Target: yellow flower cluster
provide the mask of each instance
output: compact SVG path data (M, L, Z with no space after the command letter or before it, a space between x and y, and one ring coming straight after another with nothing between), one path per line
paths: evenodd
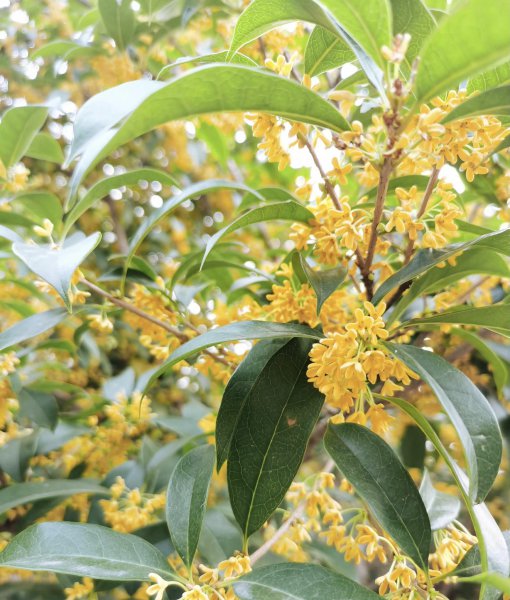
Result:
M103 510L105 520L114 530L125 533L128 533L145 526L155 521L157 512L165 507L165 493L150 495L142 494L138 488L128 489L123 478L119 476L111 487L111 499L100 500L100 504Z
M310 354L311 361L307 373L309 380L324 394L329 405L343 412L349 412L356 403L356 411L362 410L365 396L371 398L369 384L373 385L380 381L385 382L380 393L391 396L395 391L404 389L395 382L407 385L415 375L398 360L390 356L381 343L389 336L382 318L385 309L384 303L379 304L377 308L368 302L364 302L364 310L358 308L354 310L354 321L345 325L342 331L333 332L312 347Z
M86 577L80 582L76 582L71 586L64 589L66 600L82 600L86 599L90 597L94 590L94 583L92 579Z
M17 366L19 365L20 361L15 352L9 352L7 353L0 354L0 375L5 376L9 375L9 374L14 372Z

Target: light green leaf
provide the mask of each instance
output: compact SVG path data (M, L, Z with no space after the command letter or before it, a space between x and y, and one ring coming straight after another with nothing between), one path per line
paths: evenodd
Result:
M217 418L216 427L217 469L219 470L227 458L235 431L242 411L251 395L257 394L267 365L274 355L278 351L288 342L288 338L281 339L277 338L262 340L255 345L234 372L225 389Z
M230 62L234 64L238 64L255 67L259 65L252 59L242 54L238 53L228 60L229 51L222 51L203 55L193 56L185 56L178 59L174 62L162 68L158 75L157 79L159 80L179 66L186 64L196 64L221 63Z
M98 200L105 196L113 189L124 186L138 184L142 179L150 182L156 181L168 186L177 186L179 185L173 177L160 169L146 168L142 168L126 172L118 175L114 175L100 180L93 185L78 201L66 216L62 237L65 237L74 223Z
M404 267L387 279L379 286L374 295L372 302L376 304L382 300L393 288L406 283L414 279L436 265L459 253L469 249L474 246L478 246L491 249L506 256L510 256L510 230L507 229L486 234L464 243L453 244L442 249L438 250L427 249L418 251L414 258Z
M60 200L56 195L49 192L35 191L23 192L15 196L13 200L17 203L21 203L30 212L36 217L37 222L41 223L47 217L56 227L60 224L62 217L62 208Z
M214 466L215 454L213 445L205 445L194 449L184 455L176 465L169 482L167 492L166 519L172 542L187 568L190 569L198 544L207 501L207 497Z
M486 328L502 335L510 337L510 304L501 303L490 306L482 307L464 306L447 310L437 314L427 317L417 318L403 324L406 328L417 325L455 324L468 325Z
M494 67L508 59L510 55L510 49L506 28L501 26L501 15L510 14L510 0L466 0L448 16L442 19L437 28L427 39L420 54L420 62L416 79L417 104L423 102L450 89L455 89L462 81Z
M304 58L305 62L305 73L311 76L317 76L324 72L341 67L342 65L355 59L353 52L341 38L320 26L316 26L310 35L306 46Z
M338 425L329 424L324 441L327 450L339 468L369 507L374 516L408 556L427 573L428 570L428 558L431 535L430 521L422 499L412 479L391 448L384 440L363 426L351 423L343 423Z
M319 565L291 563L283 563L259 568L245 576L234 583L234 591L241 600L327 600L339 599L360 600L375 600L380 597L370 590L340 574Z
M502 453L502 440L497 420L488 401L467 376L436 354L413 346L406 345L388 344L390 351L407 366L415 372L429 385L441 404L456 430L465 455L469 480L469 495L477 503L483 501L490 489L498 472Z
M61 147L57 140L47 132L41 132L36 134L25 153L28 157L60 164L64 161L64 155Z
M466 100L455 108L444 118L442 122L447 123L459 119L483 115L510 116L510 85L505 85L496 88L490 89Z
M101 18L108 33L114 40L120 50L124 50L133 38L136 27L136 21L135 14L132 9L130 0L98 0L98 7Z
M147 385L149 387L175 364L209 347L233 341L271 338L300 337L318 340L322 337L321 333L304 325L289 323L277 323L262 321L244 321L232 323L210 330L206 333L190 340L179 347L151 377Z
M302 255L297 254L298 259L308 282L314 290L317 297L317 314L319 314L324 303L337 289L347 276L347 271L343 266L336 267L321 271L313 269Z
M51 309L51 310L36 314L16 323L0 333L0 351L11 347L19 343L32 338L54 327L64 320L68 314L64 308Z
M485 72L473 78L468 82L467 93L470 94L475 91L483 92L496 87L509 81L510 81L510 61L502 64L494 69Z
M134 535L118 533L106 527L95 525L63 522L53 523L47 522L29 527L15 537L0 555L0 566L33 571L50 571L56 573L116 581L147 581L149 573L154 572L168 579L174 578L166 560L159 550L144 540Z
M0 514L3 514L12 508L46 499L62 497L68 497L77 494L89 494L107 496L110 494L109 489L102 486L95 480L79 479L53 479L48 481L16 483L0 490Z
M434 531L445 528L458 517L461 506L461 500L456 496L439 491L433 485L428 470L425 469L419 491L422 498L429 517L432 531Z
M264 70L240 65L216 65L212 64L191 70L168 82L141 81L129 82L90 99L78 113L75 123L76 141L72 144L71 157L84 149L84 154L77 165L71 185L72 197L84 175L102 158L119 146L166 122L217 112L240 112L253 111L279 115L287 119L340 131L349 129L349 125L333 105L314 92L295 82ZM134 95L129 102L124 102L125 96L130 94L133 87Z
M31 59L51 57L57 57L63 60L70 60L73 58L81 56L89 56L100 53L100 49L94 46L89 46L68 40L54 40L40 47L31 54Z
M411 35L411 39L408 50L405 58L406 62L410 67L418 54L425 40L431 32L436 26L435 20L427 7L423 4L421 0L390 0L393 19L393 35L407 33Z
M491 573L483 573L469 577L465 577L461 578L461 581L473 583L482 583L487 584L500 591L505 593L510 593L510 578L503 576L497 573L489 572Z
M276 220L289 220L295 222L302 222L306 223L315 217L313 213L296 201L290 200L273 204L265 204L250 210L240 216L224 228L216 233L208 240L202 261L202 266L209 254L216 244L225 236L241 228L257 223Z
M306 373L312 341L294 338L277 351L264 368L253 392L248 396L237 421L231 442L227 462L227 476L230 499L234 515L246 538L258 531L282 501L302 462L308 441L317 420L325 398L307 379Z
M13 107L9 109L2 115L2 119L0 123L0 159L6 168L15 164L23 157L30 146L34 138L45 122L48 112L48 106L23 106Z
M31 270L52 286L63 299L67 307L71 309L68 293L72 276L79 266L98 244L102 235L98 232L87 237L80 233L75 234L65 242L63 246L55 248L48 244L42 245L23 243L13 243L13 251L27 266Z

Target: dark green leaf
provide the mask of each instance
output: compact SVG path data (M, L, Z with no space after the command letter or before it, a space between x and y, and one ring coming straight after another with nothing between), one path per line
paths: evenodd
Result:
M388 344L390 351L401 361L420 376L432 389L455 428L464 451L468 468L470 496L476 502L482 502L490 489L498 472L502 453L502 439L496 418L487 400L469 378L438 355L413 346Z
M58 420L58 406L55 397L52 395L25 388L18 393L19 409L18 417L30 420L31 422L48 429L54 429Z
M456 496L439 491L433 485L428 470L424 470L423 476L419 491L429 516L432 531L445 528L453 521L457 518L460 511L461 505L460 499Z
M277 323L262 321L244 321L233 323L210 330L206 333L190 340L177 349L167 360L151 377L148 383L148 387L175 364L188 358L206 348L232 341L270 338L299 337L314 339L320 339L321 335L319 331L312 329L305 325L289 323Z
M309 265L304 257L300 255L300 261L304 272L308 281L317 295L317 314L319 314L324 303L336 290L340 284L344 281L348 271L342 266L320 271L314 269Z
M417 102L423 102L445 91L456 88L462 81L498 65L510 57L510 49L506 28L501 26L501 15L510 13L510 0L467 0L459 5L450 15L441 20L437 28L428 38L420 54L420 62L416 79Z
M234 591L241 600L365 600L375 600L380 597L377 594L340 574L319 565L290 563L283 563L260 568L243 577L234 584Z
M0 514L6 513L9 509L45 499L64 497L68 497L77 494L90 494L106 496L109 495L109 489L99 485L97 481L84 479L76 479L72 480L62 479L54 479L45 481L13 484L0 490Z
M26 340L34 337L58 325L68 314L64 308L59 308L36 314L16 323L9 328L0 333L0 350L3 350Z
M49 522L32 526L17 535L0 555L0 566L33 571L45 571L115 581L147 581L149 573L154 572L168 579L174 577L165 558L155 547L135 535L118 533L108 528L96 525L60 522L56 523Z
M424 570L428 571L428 558L431 535L430 521L420 495L408 472L402 465L389 445L366 427L351 423L345 423L337 425L329 424L325 438L325 447L345 476L354 486L381 525L392 537L409 557Z
M180 459L173 472L168 485L167 495L166 516L167 523L173 544L186 566L190 569L198 544L205 511L208 492L214 466L214 446L206 445L190 451Z
M263 378L267 366L275 354L284 345L288 343L288 338L282 339L272 339L262 340L254 346L236 370L230 379L225 389L217 418L216 429L217 469L219 470L227 458L232 440L242 411L250 396L257 393L258 386Z
M324 401L323 395L307 381L306 373L312 341L296 338L291 340L275 353L263 370L254 390L248 397L236 424L227 461L227 475L230 499L234 514L246 538L258 530L281 503L301 464L309 438L317 420Z

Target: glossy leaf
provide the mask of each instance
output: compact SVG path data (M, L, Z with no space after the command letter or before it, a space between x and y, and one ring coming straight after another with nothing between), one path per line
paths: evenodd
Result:
M465 455L468 469L470 497L476 502L482 502L490 489L498 472L502 453L502 440L497 420L487 400L469 378L437 354L413 346L388 344L389 349L395 356L416 373L429 385L441 404L456 430Z
M380 597L370 590L340 574L319 565L291 563L283 563L259 568L244 576L233 585L236 595L242 600L334 600L338 599L361 600L375 600Z
M312 341L296 338L291 340L275 353L263 370L254 390L248 397L236 424L227 461L227 476L230 499L234 515L246 537L258 531L282 501L302 462L308 441L317 420L325 398L307 379L306 372L309 359L308 355Z
M9 109L3 114L0 124L0 160L5 167L9 167L18 162L29 148L34 138L45 122L48 112L48 108L44 106L17 106Z
M148 573L155 572L169 580L173 577L165 558L155 547L135 535L119 533L106 527L95 525L63 522L53 523L47 522L29 527L15 537L0 555L0 566L33 571L43 571L116 581L148 581Z
M217 469L219 470L227 458L232 440L241 414L251 395L256 394L260 383L264 376L265 369L276 353L288 342L287 338L281 339L277 338L262 340L254 346L235 371L226 386L217 418L216 427Z
M466 306L450 309L428 317L423 317L417 318L403 324L406 327L418 325L456 324L483 327L501 334L510 338L510 304L501 303L490 306L482 307Z
M14 484L0 490L0 515L13 508L45 499L61 497L68 497L77 494L90 494L106 496L110 494L109 489L102 486L97 482L93 480L81 479L54 479L50 480L37 482L26 482Z
M258 223L277 220L287 220L295 222L302 222L306 223L314 218L313 213L298 202L291 200L286 201L273 204L265 204L250 210L240 216L231 223L216 233L208 240L202 261L202 266L209 254L216 244L225 236L241 228Z
M124 50L133 38L136 26L136 20L135 15L132 9L130 0L98 0L98 7L101 18L108 33L114 40L120 50Z
M277 323L262 321L240 321L210 330L206 333L192 339L180 346L152 376L149 381L147 387L154 383L159 377L165 373L175 364L209 347L233 341L271 338L298 337L313 339L318 339L322 337L320 332L304 325L289 323Z
M70 310L71 306L68 294L71 279L75 271L98 244L101 238L101 233L96 233L84 238L82 233L77 233L67 240L62 247L53 247L47 244L39 245L24 243L13 243L13 251L27 266L33 272L43 279L55 289L63 299Z
M300 263L307 280L315 292L317 299L317 314L319 314L324 303L337 289L347 276L347 270L341 266L323 270L317 270L312 268L303 256L299 255Z
M137 185L141 180L151 181L158 181L164 185L171 186L178 185L175 179L170 175L160 169L142 168L111 176L100 180L93 185L67 214L63 232L63 238L67 235L71 227L79 218L84 213L98 200L105 196L113 189L129 185Z
M473 97L469 98L456 107L447 115L443 121L445 123L464 118L485 115L506 116L510 116L510 85L504 85L486 91Z
M106 156L119 146L166 122L217 112L240 112L253 111L279 115L287 119L340 131L349 129L347 122L333 106L316 93L294 82L264 70L240 65L216 65L212 64L191 70L168 82L140 81L129 82L92 98L80 109L75 122L76 139L71 150L71 158L83 150L83 155L76 167L71 184L72 197L85 174L102 158ZM131 95L131 86L135 92L128 104L124 102L125 95Z
M439 491L433 485L428 471L424 470L422 481L419 490L429 517L432 531L438 530L446 527L459 516L461 505L461 501L457 496Z
M506 62L491 70L484 72L468 81L467 90L468 95L475 91L480 91L482 92L496 87L504 83L510 82L510 62Z
M366 427L349 422L337 425L329 424L325 437L325 447L339 468L367 504L375 517L408 556L412 558L423 570L428 571L428 556L431 539L431 531L429 518L419 492L406 469L402 465L389 445Z
M32 338L54 327L64 320L68 314L64 308L58 308L36 314L16 323L0 333L0 351L13 346L19 343Z
M176 465L169 482L167 492L166 519L173 545L187 567L190 568L198 545L205 511L208 492L214 466L214 446L206 445L194 449L184 455Z
M473 247L478 246L491 249L506 256L510 256L510 230L503 230L485 234L467 242L454 244L438 250L427 249L418 251L415 256L409 263L383 282L377 289L375 293L372 301L376 304L382 300L393 288L406 283L424 273L434 266L457 254Z
M411 39L409 45L405 58L406 63L410 66L418 54L424 42L428 36L436 26L435 20L427 7L423 4L422 0L390 0L393 23L393 35L407 33L411 35Z
M420 54L420 62L416 79L417 102L423 102L445 91L456 88L462 81L498 65L510 57L510 49L507 32L501 25L501 15L510 13L510 0L467 0L441 21L436 29L427 39Z
M61 146L55 138L49 134L44 132L41 132L36 134L25 153L28 157L60 164L64 161L64 155Z
M305 72L311 76L316 76L327 71L341 67L342 65L355 59L353 52L345 42L341 38L320 26L316 26L310 35L306 46L304 58L305 62Z

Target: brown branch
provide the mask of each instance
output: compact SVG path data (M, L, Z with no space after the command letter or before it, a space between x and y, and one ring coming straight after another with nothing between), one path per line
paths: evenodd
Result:
M114 232L116 236L119 251L123 254L127 254L129 251L129 244L126 233L120 221L114 201L113 201L109 196L105 198L105 201L108 206L112 221L113 225Z

